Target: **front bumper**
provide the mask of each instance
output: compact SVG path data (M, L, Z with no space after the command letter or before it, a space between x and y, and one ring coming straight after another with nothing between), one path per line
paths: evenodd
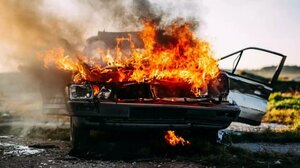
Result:
M238 106L227 102L215 103L208 102L206 103L181 104L171 103L128 103L104 102L68 101L70 116L78 118L76 125L92 128L113 129L159 129L163 130L170 129L222 129L228 127L232 121L238 117L240 110Z

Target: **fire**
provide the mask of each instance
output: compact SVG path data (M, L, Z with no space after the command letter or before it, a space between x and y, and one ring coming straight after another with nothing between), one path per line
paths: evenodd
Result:
M100 89L99 86L95 85L93 85L93 88L94 96L98 95L100 93Z
M191 24L178 21L174 21L169 25L159 26L152 22L145 22L143 30L139 35L144 44L144 49L136 48L131 36L119 38L116 39L117 45L115 49L98 49L99 54L99 58L95 58L86 56L82 56L71 57L65 54L64 50L60 48L51 50L43 54L45 67L53 63L60 69L74 72L73 82L80 83L86 81L109 82L135 82L139 83L144 82L148 83L160 81L167 81L175 83L185 83L189 85L192 93L196 96L200 96L206 92L206 87L210 80L214 78L219 74L219 70L217 60L213 58L213 53L208 43L196 37L191 28ZM130 43L130 48L125 50L119 46L125 41Z
M189 145L190 143L190 142L179 136L176 136L175 131L168 130L170 131L167 131L164 137L167 143L172 146L176 146L176 145L180 144L184 146L185 145Z

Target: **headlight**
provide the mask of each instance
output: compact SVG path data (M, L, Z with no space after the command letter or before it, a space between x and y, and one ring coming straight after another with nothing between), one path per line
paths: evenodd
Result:
M211 97L216 98L218 98L221 102L221 100L226 101L229 91L229 83L228 78L225 73L220 73L218 77L215 79L211 81L210 81L208 89L208 93Z
M93 89L92 85L88 84L72 84L71 86L70 84L69 91L70 99L73 100L86 100L93 99Z

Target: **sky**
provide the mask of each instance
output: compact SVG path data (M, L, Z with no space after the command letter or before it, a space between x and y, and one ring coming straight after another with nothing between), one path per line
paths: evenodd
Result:
M164 4L157 0L152 1L159 3L164 6L168 6L170 2L180 10L175 12L175 15L184 16L195 16L200 22L200 26L196 33L200 37L210 43L216 58L219 58L244 48L249 47L256 47L263 48L277 52L286 55L287 57L285 65L300 65L300 0L213 0L177 1L167 0ZM259 52L258 55L253 57L253 61L249 58L255 53L244 52L245 63L248 59L251 63L241 65L241 68L255 69L272 65L278 65L280 59L278 57L274 58L270 55ZM185 11L183 8L189 9Z
M204 9L202 13L202 17L204 21L204 25L200 31L206 36L203 37L211 43L217 57L219 57L230 53L236 50L251 46L264 48L278 52L287 55L286 65L300 65L300 1L296 0L250 0L252 1L244 0L206 0L201 2ZM265 59L267 60L254 61L258 67L271 60Z
M195 33L201 38L209 42L215 54L216 59L246 47L259 47L264 48L278 52L288 56L286 61L286 65L300 65L300 0L209 0L168 0L164 1L154 0L149 0L153 3L165 10L169 10L173 17L195 17L199 22L199 28ZM84 34L85 38L96 35L98 30L117 31L112 24L102 24L108 18L104 15L85 15L78 2L70 0L52 0L45 2L44 6L45 10L51 11L63 16L74 21L81 22L86 19L97 20L96 22L91 22L87 27ZM9 55L10 49L14 47L2 41L0 44L0 48L3 54L0 63L0 72L11 71L17 70L18 63L6 58L5 55ZM269 59L254 60L250 67L253 68L258 68L273 62Z

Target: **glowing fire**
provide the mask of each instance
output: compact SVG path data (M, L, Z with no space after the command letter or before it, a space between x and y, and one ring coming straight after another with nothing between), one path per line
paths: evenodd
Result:
M191 25L188 23L181 23L176 21L169 25L159 26L152 22L145 22L143 31L139 34L144 44L144 49L136 48L130 34L126 37L116 39L117 45L115 49L98 49L99 54L99 58L84 56L71 57L65 54L64 50L60 48L51 50L43 54L45 67L54 62L59 69L72 71L74 75L73 79L77 84L86 81L111 82L125 82L129 81L136 82L146 82L148 83L160 81L164 81L186 83L190 86L190 90L196 97L206 92L206 87L210 80L216 77L219 73L217 62L213 57L213 53L208 43L197 38L191 30ZM125 51L119 45L125 41L130 43L130 48Z
M167 131L164 137L167 143L172 146L176 146L176 145L180 144L184 146L185 145L189 145L190 143L190 142L179 136L176 136L175 131L168 130L170 131Z

